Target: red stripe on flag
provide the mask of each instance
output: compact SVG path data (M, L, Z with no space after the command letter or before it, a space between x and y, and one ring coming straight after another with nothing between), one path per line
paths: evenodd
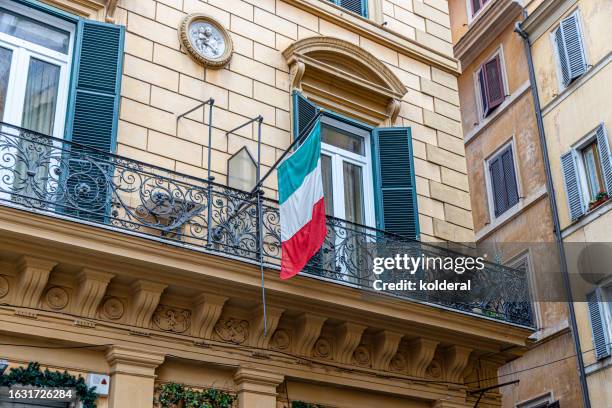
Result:
M305 225L287 241L282 242L282 254L280 279L286 279L291 278L300 272L311 258L321 247L325 239L327 233L324 198L321 198L313 207L311 220Z

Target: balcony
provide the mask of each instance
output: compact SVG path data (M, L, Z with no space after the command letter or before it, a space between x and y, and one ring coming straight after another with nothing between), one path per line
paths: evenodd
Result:
M279 269L281 250L278 203L257 194L253 195L221 185L50 137L6 124L0 124L0 204L7 206L155 240L193 250L255 264L263 263L267 268ZM356 288L365 292L375 292L372 287L374 276L370 271L374 254L369 244L397 246L433 256L452 256L456 254L444 247L427 244L383 231L328 216L328 235L322 250L313 259L303 273L312 278ZM408 296L406 292L386 293L390 296L527 327L533 324L527 279L525 272L490 263L472 281L472 293L481 293L482 300L465 302L440 297Z

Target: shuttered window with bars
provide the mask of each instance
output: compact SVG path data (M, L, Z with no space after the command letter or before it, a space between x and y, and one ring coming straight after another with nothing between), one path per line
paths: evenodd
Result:
M501 57L498 53L482 65L477 72L478 89L480 94L481 110L483 117L487 117L496 108L504 102L506 95L502 68Z
M364 17L368 17L368 9L367 4L368 0L326 0L348 10Z
M490 199L493 211L495 217L499 217L508 210L516 205L519 201L518 185L516 176L512 144L510 143L498 153L488 160L488 176L490 187Z
M370 135L371 145L372 177L363 177L362 180L371 180L375 198L375 213L376 227L386 231L414 239L419 238L419 229L416 185L412 145L410 128L401 128L375 128ZM317 111L317 107L298 92L295 92L293 102L294 137L299 134L314 117ZM351 211L344 211L345 216ZM346 217L350 222L352 217Z
M584 74L587 69L586 57L581 33L578 10L573 13L573 14L562 20L559 25L553 32L553 39L555 44L559 70L559 75L562 88L569 86L574 80Z

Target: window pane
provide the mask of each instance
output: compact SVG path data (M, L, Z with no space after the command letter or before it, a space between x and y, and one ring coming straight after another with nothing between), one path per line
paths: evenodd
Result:
M10 72L12 57L12 51L4 48L0 47L0 120L3 120L4 116L4 110L6 102L6 98L8 85Z
M56 108L60 71L60 67L37 59L31 58L28 71L28 76L25 95L22 122L22 127L48 135L52 135Z
M365 155L365 144L363 138L330 126L324 125L322 127L322 142L327 144L332 145L356 154Z
M325 204L325 210L327 215L334 216L333 205L333 185L331 157L326 155L321 155L321 167L323 183L323 187Z
M68 52L70 34L64 31L22 15L11 12L0 8L0 32L25 40L62 53L67 54Z
M598 193L604 190L601 181L601 171L598 154L597 145L594 143L583 150L583 157L588 186L591 200L595 200Z
M365 218L363 196L363 184L362 169L361 167L344 161L343 165L344 185L345 219L348 221L360 224L365 224Z

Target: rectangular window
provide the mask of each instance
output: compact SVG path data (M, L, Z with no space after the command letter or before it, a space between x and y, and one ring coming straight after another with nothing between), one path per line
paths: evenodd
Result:
M361 225L374 225L374 207L366 210L368 203L373 202L372 182L366 175L371 175L369 153L367 148L370 136L369 132L325 115L322 119L321 135L322 145L322 171L324 178L324 187L326 206L329 206L327 214Z
M488 0L469 0L469 2L471 10L471 14L472 18L481 10L483 9L485 5L490 1Z
M64 121L68 96L71 56L71 43L75 29L74 25L22 6L16 5L10 8L0 8L0 112L2 121L26 128L47 135L63 138Z
M578 10L568 17L562 20L559 25L552 33L557 55L559 78L563 88L567 87L577 78L584 74L587 70L586 57L580 27Z
M478 69L476 78L477 82L477 88L480 96L481 110L482 117L486 117L493 112L493 110L503 103L506 95L502 68L501 57L500 53L496 53L492 58L487 61Z
M516 205L519 201L518 187L513 154L512 143L511 143L487 161L490 203L495 217L499 217L508 210Z
M327 0L341 7L364 17L367 17L368 13L367 12L367 0Z
M598 144L596 140L585 147L581 151L583 167L585 175L586 183L588 189L590 200L596 200L598 195L605 192L605 188L603 179Z
M572 221L576 220L587 212L596 208L608 200L612 183L612 157L609 145L608 136L603 122L591 133L569 151L561 155L561 160L570 217Z

